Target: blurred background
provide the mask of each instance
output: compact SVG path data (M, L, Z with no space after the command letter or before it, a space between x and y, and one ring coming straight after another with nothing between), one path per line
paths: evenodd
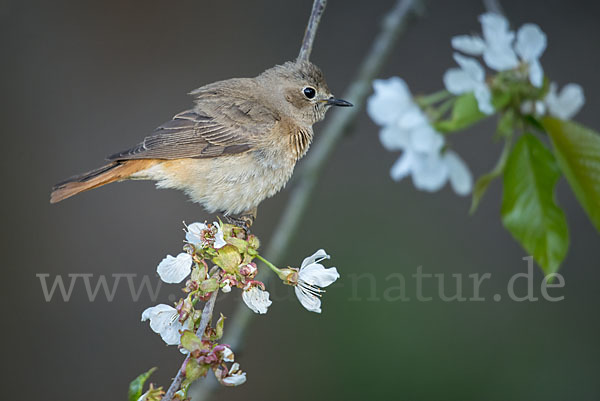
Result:
M313 1L153 1L79 1L5 0L0 3L2 119L2 291L4 320L2 334L3 399L70 400L125 400L129 380L153 366L160 366L151 381L167 388L183 357L172 347L168 347L140 319L142 310L157 303L169 303L169 295L178 293L178 286L163 285L155 302L146 291L134 303L124 280L111 303L101 294L91 303L80 280L67 303L58 296L46 303L37 275L99 274L147 274L156 285L156 266L166 253L177 254L182 246L182 223L212 218L178 192L155 189L150 181L113 184L55 205L48 204L50 187L61 179L101 165L106 155L135 144L156 127L192 104L186 92L215 80L253 75L295 57ZM499 218L501 185L494 183L476 214L468 217L470 199L456 196L449 187L436 194L417 192L409 179L395 184L387 172L399 154L386 153L378 141L378 129L364 113L332 157L285 263L294 265L323 246L343 277L326 293L322 316L305 311L294 298L292 289L273 282L269 288L275 301L267 315L254 318L244 349L236 354L249 379L242 387L221 389L213 399L359 400L370 399L425 400L600 400L600 364L598 283L600 278L598 236L563 179L558 188L558 202L565 208L571 233L571 246L561 271L567 284L550 295L565 296L562 302L513 302L506 297L494 302L492 294L504 294L511 275L526 271L525 253L503 228ZM537 22L548 35L548 48L541 60L547 75L561 85L575 81L584 87L587 103L575 120L600 130L600 98L599 5L593 1L504 1L503 6L514 28L526 22ZM427 11L400 40L381 77L403 76L415 94L441 90L443 73L454 64L449 39L454 35L481 31L476 17L484 11L480 0L427 1ZM322 22L311 59L323 69L331 89L339 96L348 85L393 1L330 1ZM450 140L477 177L493 167L501 148L490 140L495 124L491 119ZM443 302L437 295L437 281L427 280L423 293L434 297L431 302L417 302L412 276L420 265L425 273L446 273L447 294L452 295L451 274L462 274L464 295L473 296L467 275L490 273L481 290L484 302ZM290 193L290 187L262 205L253 231L266 243ZM388 276L400 273L406 278L407 301L391 301L388 289L399 284ZM240 293L234 292L219 300L216 311L230 313ZM540 296L541 274L536 266L533 280L535 296ZM525 280L519 280L518 291L526 291ZM315 127L317 142L322 123Z

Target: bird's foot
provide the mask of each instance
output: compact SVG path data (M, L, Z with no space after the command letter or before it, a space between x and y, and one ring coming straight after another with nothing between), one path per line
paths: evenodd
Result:
M243 229L247 233L245 234L250 234L250 228L254 222L256 216L252 214L242 214L240 215L224 215L224 219L230 224L234 225Z

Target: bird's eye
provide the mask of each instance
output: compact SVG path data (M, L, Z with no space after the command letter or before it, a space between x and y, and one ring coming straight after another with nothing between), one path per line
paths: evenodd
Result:
M303 90L304 95L309 99L311 99L315 97L316 93L315 89L311 87L305 87Z

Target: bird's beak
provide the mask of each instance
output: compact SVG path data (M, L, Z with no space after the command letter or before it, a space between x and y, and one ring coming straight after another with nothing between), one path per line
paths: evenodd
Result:
M327 105L345 107L351 107L354 105L349 102L345 100L332 97L328 98L330 99L325 99L323 100Z

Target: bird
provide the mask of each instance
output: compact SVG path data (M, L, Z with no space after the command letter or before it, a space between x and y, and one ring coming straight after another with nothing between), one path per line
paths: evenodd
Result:
M126 180L154 180L157 188L169 188L181 190L194 202L200 204L210 213L220 212L233 223L249 228L256 217L258 205L281 190L291 177L296 164L307 152L313 140L313 124L323 120L327 111L333 106L352 107L350 102L334 97L327 85L321 70L310 61L297 59L270 68L253 78L233 78L208 84L190 92L194 99L193 107L174 116L171 120L160 126L135 146L107 157L108 164L58 183L52 189L50 202L55 203L85 191L111 183Z

